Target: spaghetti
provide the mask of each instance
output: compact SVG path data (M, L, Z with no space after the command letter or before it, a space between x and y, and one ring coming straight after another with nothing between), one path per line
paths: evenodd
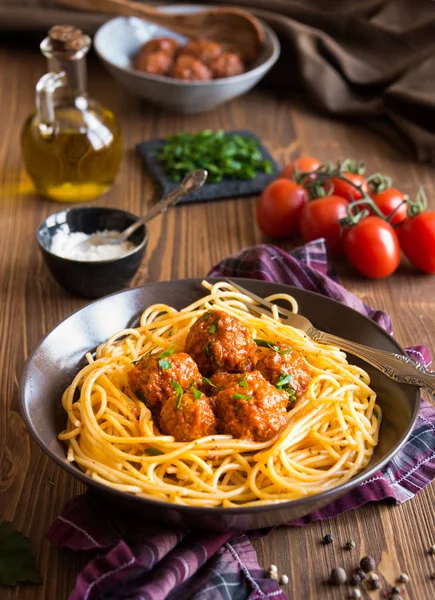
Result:
M58 437L68 443L67 460L76 463L90 477L115 489L145 497L194 506L234 507L287 501L322 492L346 482L367 465L377 444L381 414L368 374L362 369L347 362L345 354L337 347L318 344L307 337L303 332L281 322L277 313L259 318L250 314L249 307L255 301L222 281L213 285L203 282L209 294L179 311L162 303L151 306L142 313L139 326L118 332L97 348L95 357L87 353L88 365L81 370L63 394L62 403L68 415L67 428ZM148 353L158 353L174 345L177 351L182 351L189 330L199 317L211 309L218 309L235 317L248 328L253 337L286 342L302 354L313 375L307 390L296 402L288 414L287 423L274 438L265 442L255 442L220 434L200 438L190 442L176 442L173 437L160 433L147 406L129 389L127 373L135 362ZM298 308L295 299L285 293L268 297L269 302L279 299L289 303L295 313Z

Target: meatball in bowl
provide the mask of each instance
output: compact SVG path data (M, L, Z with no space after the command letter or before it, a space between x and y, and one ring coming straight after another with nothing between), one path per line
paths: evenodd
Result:
M280 51L279 41L272 29L263 23L265 38L263 46L256 59L250 64L244 64L242 58L234 52L230 52L212 40L202 38L188 39L167 29L134 17L117 17L108 21L99 28L94 38L94 47L104 65L117 81L132 93L173 112L185 114L201 112L215 107L248 91L268 72L278 58ZM160 9L174 13L181 12L185 14L203 9L193 6L173 6Z

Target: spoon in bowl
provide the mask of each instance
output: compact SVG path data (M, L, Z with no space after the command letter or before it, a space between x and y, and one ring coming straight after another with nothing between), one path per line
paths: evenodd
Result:
M81 242L75 246L74 251L78 248L83 249L104 245L112 245L121 244L127 241L130 236L141 226L177 203L182 197L191 193L203 186L209 173L205 170L200 169L193 171L187 175L185 177L177 188L169 192L165 198L154 206L146 215L136 221L122 232L110 232L110 234L96 234Z

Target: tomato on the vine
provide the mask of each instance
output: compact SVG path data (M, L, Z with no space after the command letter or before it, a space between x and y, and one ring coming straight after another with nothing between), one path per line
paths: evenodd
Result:
M309 202L304 205L301 212L299 223L302 238L306 242L322 237L326 240L330 252L332 256L340 256L343 252L339 220L346 217L348 203L344 198L332 195L317 199Z
M423 271L427 273L435 273L435 211L418 212L418 214L407 219L398 229L400 244L406 256L410 262Z
M400 247L397 235L391 225L379 217L375 216L368 216L361 219L357 224L344 229L343 234L343 249L348 260L355 269L367 277L377 279L385 278L394 272L400 263Z
M388 218L393 212L395 213L389 222L393 225L400 223L407 218L407 203L404 202L405 196L397 189L391 187L379 193L372 193L371 197L382 213Z
M310 172L318 169L322 164L320 161L312 157L306 157L301 157L292 161L287 165L285 166L280 175L280 178L285 178L292 179L296 167L298 172Z
M293 234L297 231L299 216L304 204L307 202L307 194L303 187L288 179L282 179L281 178L272 182L265 188L258 201L256 215L258 224L261 230L267 235L277 238L284 238Z
M354 173L344 172L343 175L349 182L339 178L334 177L330 179L334 186L333 194L344 198L349 201L358 200L363 197L359 189L353 186L359 186L367 195L369 191L368 186L363 175Z

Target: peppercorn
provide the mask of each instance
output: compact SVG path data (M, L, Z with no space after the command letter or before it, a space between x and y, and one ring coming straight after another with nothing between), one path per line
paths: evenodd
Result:
M323 537L322 542L325 544L331 544L334 540L333 536L329 533Z
M398 581L402 582L403 583L408 583L409 581L409 576L405 573L401 573L398 579Z
M360 590L356 589L353 589L351 592L351 593L350 597L355 599L359 599L361 598L361 594Z
M364 571L360 568L359 567L356 571L356 573L359 577L361 581L364 581L366 579L366 575Z
M378 579L375 579L370 582L370 586L372 590L375 590L380 588L380 583Z
M340 567L337 567L332 569L330 575L329 582L333 585L341 585L345 583L347 579L346 573L344 569Z
M398 586L392 586L390 591L392 595L393 594L400 594L401 590Z
M352 540L348 540L345 544L344 548L347 550L351 550L355 548L356 546L355 542Z
M360 562L360 566L363 571L367 573L372 571L375 569L376 565L374 558L370 556L366 556L362 558Z
M279 582L279 583L283 585L287 585L289 583L289 579L287 575L285 574L283 574L280 579Z
M351 586L357 586L361 583L361 579L357 573L354 573L350 578L349 582Z
M369 582L371 582L379 579L378 575L376 573L372 572L370 572L367 578Z

